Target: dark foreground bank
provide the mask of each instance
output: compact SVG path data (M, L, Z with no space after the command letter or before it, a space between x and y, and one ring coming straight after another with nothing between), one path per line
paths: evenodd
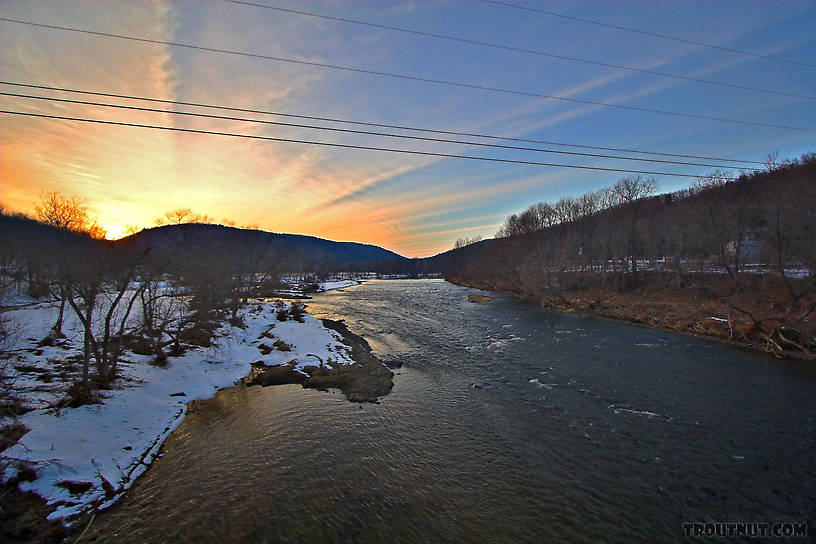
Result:
M325 366L311 366L304 369L305 374L294 371L295 363L277 366L267 366L260 362L252 364L250 374L237 387L256 385L300 384L304 387L326 391L330 388L339 389L350 402L377 402L379 398L389 394L393 386L393 373L371 353L371 349L365 339L351 332L342 321L323 319L324 326L339 333L353 360L354 365L330 363ZM54 508L47 505L45 500L33 493L23 493L17 488L18 483L35 475L22 472L17 478L0 486L0 542L19 543L50 543L75 542L80 536L84 541L91 532L98 513L92 512L74 520L71 528L65 528L60 521L51 521L47 518ZM201 401L188 402L188 408L194 412Z
M284 365L268 366L260 362L253 363L250 374L243 382L247 385L260 385L265 386L289 384L300 384L304 387L325 390L332 388L340 389L350 402L376 402L378 398L388 394L393 387L393 373L371 353L371 348L365 339L351 332L341 320L322 319L324 326L339 333L342 337L342 342L350 349L355 365L347 365L330 363L326 366L313 366L304 368L305 374L295 370L296 361Z

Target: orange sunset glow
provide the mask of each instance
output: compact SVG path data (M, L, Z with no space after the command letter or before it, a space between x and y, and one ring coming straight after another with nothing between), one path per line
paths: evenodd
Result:
M429 254L447 245L460 229L467 232L473 228L452 223L433 235L412 232L405 222L425 216L425 202L388 200L371 202L344 198L390 177L430 164L429 159L383 156L364 151L339 153L318 148L232 138L42 119L8 118L2 119L2 205L10 209L32 212L42 191L55 190L84 199L91 213L111 238L124 236L129 228L150 227L165 211L186 206L217 221L256 225L265 230L308 234L339 240L361 241L395 249L409 255ZM290 102L300 86L320 85L321 75L287 67L267 66L260 72L256 62L203 55L190 59L175 59L169 47L141 45L80 35L51 34L4 24L1 39L3 78L21 81L47 81L50 86L95 89L163 99L177 98L242 107L265 107ZM173 36L175 7L160 2L126 3L89 2L71 5L60 3L6 3L3 10L31 18L68 21L80 27L89 23L166 40ZM235 122L178 119L166 114L111 110L95 106L53 103L33 103L4 96L4 104L24 111L247 134L292 135L291 131L253 126ZM227 71L243 69L238 81L218 71L219 65ZM501 222L498 215L488 218L490 228ZM196 71L187 83L182 70Z
M661 191L685 187L694 176L711 170L703 166L620 161L469 146L472 137L431 134L437 141L334 131L349 128L417 137L429 133L365 125L373 123L540 140L558 153L586 144L654 149L754 158L769 153L768 140L786 157L806 151L809 134L780 126L808 124L802 99L719 93L694 83L703 100L688 94L689 81L648 76L634 72L437 41L316 18L284 9L220 1L4 1L0 2L0 75L4 115L0 119L0 202L4 208L31 214L44 190L83 198L91 215L113 238L150 226L167 211L184 207L217 222L379 245L410 257L428 256L451 248L457 237L492 236L508 215L536 201L574 195L609 185L631 168L677 176L660 178ZM461 18L469 18L473 35L501 44L511 39L500 28L513 29L519 45L562 33L573 38L575 28L544 18L527 20L515 10L431 2L328 3L313 3L313 10L408 27L452 33ZM660 42L660 50L626 48L626 64L660 70L684 71L667 65L687 62L686 73L713 78L743 67L751 59L681 49ZM184 132L180 129L367 147L391 148L429 154L408 154ZM694 114L662 116L598 106L595 102L651 107L650 99L663 109ZM768 127L742 131L710 117L740 118L746 110ZM25 116L46 115L165 127L173 131ZM750 35L754 18L732 19L728 26ZM158 112L80 104L76 100L163 110ZM582 57L601 58L596 42L586 42ZM490 161L460 160L433 153L487 157ZM170 101L150 102L107 96L103 93ZM177 112L238 117L221 119L181 115ZM604 41L603 53L613 60L617 50ZM233 110L201 108L188 103L224 106ZM330 119L362 121L364 125L336 123ZM319 126L292 127L268 122ZM792 36L790 47L804 46ZM499 14L504 27L492 25ZM480 58L481 65L460 60Z

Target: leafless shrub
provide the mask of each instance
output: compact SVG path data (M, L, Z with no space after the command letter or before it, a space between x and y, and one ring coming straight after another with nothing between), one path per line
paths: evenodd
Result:
M304 321L305 309L305 305L299 302L295 301L291 305L289 312L293 320L297 321L302 323Z

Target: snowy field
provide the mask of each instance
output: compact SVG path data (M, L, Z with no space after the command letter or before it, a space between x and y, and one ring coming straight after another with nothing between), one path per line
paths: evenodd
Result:
M15 477L22 466L33 468L37 479L19 484L21 491L34 491L55 508L49 519L61 519L69 525L72 516L96 508L106 508L115 502L151 464L164 440L180 424L189 401L211 398L217 390L231 386L249 374L250 364L259 360L270 366L298 360L297 370L332 363L353 364L348 349L337 332L325 328L319 320L307 315L302 323L294 320L279 321L275 315L281 307L269 302L253 302L240 311L247 328L226 325L218 329L213 347L190 349L181 356L169 358L165 367L148 364L154 357L125 352L114 389L102 391L102 404L92 404L74 408L56 408L57 403L77 376L77 363L82 347L81 327L72 311L67 310L63 331L68 338L54 346L38 346L39 341L47 336L58 311L54 304L37 304L6 312L16 331L16 344L3 364L13 392L31 410L15 420L29 429L19 442L2 453L8 461L3 473L4 481ZM323 289L356 286L356 281L327 283ZM0 424L6 425L14 422L6 417ZM278 348L269 346L278 341Z

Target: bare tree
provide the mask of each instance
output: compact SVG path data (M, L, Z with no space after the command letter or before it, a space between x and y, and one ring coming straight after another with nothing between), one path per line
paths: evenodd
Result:
M36 216L39 221L47 225L61 229L75 231L86 231L89 224L89 216L85 202L78 196L67 197L55 190L45 192L40 195L40 204L35 207ZM58 291L59 307L58 314L50 335L52 339L60 338L64 336L62 329L67 294L64 290L64 283L59 283ZM99 234L99 228L94 221L95 234ZM104 230L102 235L104 239Z
M268 291L269 286L279 284L281 272L280 263L280 254L268 240L259 244L235 248L230 253L231 272L232 280L229 287L228 300L228 307L230 311L230 322L234 325L239 325L238 310L252 297L262 296L264 292Z
M77 196L66 197L57 191L53 190L41 193L40 202L35 208L36 217L45 224L55 227L68 230L81 231L85 230L89 222L87 207L83 199Z
M508 217L503 225L496 234L496 238L506 237L535 232L551 226L556 223L555 210L551 204L544 202L540 202L532 205L519 214L513 214Z
M134 225L129 224L125 226L125 231L124 231L126 236L130 236L135 234L143 230L142 228Z
M190 223L200 223L213 224L217 223L214 218L206 214L200 214L195 212L190 208L179 208L165 212L164 216L156 218L153 223L157 226L161 226L166 224L175 225ZM221 221L221 223L228 226L234 226L235 222L226 218Z
M167 221L171 224L177 224L198 222L198 215L193 212L191 208L178 208L167 212L164 215ZM156 222L163 220L160 218Z
M74 311L83 328L83 365L82 382L87 385L89 381L89 364L92 357L95 363L96 377L100 386L105 386L115 379L123 346L122 341L134 303L139 298L142 286L132 283L144 254L134 256L92 240L81 240L66 249L59 256L59 278L68 303Z
M772 153L768 153L763 161L764 167L765 165L767 171L770 172L775 170L780 166L779 159L779 153L780 152L776 151Z
M697 178L692 187L698 194L700 205L701 218L699 226L702 232L700 237L706 251L715 257L717 265L727 273L735 289L739 290L743 289L742 272L745 244L750 233L757 230L759 222L759 202L746 192L744 184L727 182L727 172L716 171L711 174Z
M612 191L619 201L621 206L628 212L629 219L628 238L628 248L630 263L629 269L632 275L632 284L636 285L638 281L638 263L640 238L639 223L639 212L645 198L650 197L655 191L657 187L657 181L655 177L644 178L639 175L621 178L613 187Z
M107 231L100 225L95 221L88 226L86 230L89 236L94 239L102 240L107 238Z
M167 263L154 258L152 263L142 269L140 276L141 290L139 295L141 306L141 332L148 345L149 353L154 354L158 363L166 360L167 356L164 350L168 345L175 344L177 351L180 346L179 334L185 323L186 300L178 296L174 288L170 286L166 276Z
M454 244L454 249L459 249L466 246L471 245L478 242L482 240L482 235L478 235L474 237L465 237L457 239Z

